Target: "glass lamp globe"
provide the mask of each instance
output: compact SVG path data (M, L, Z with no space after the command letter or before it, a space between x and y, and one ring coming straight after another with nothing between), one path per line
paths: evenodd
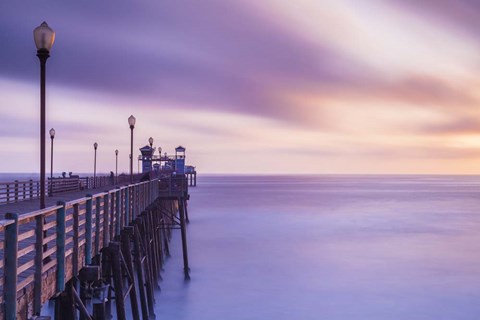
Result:
M48 25L44 20L41 25L34 29L34 39L37 50L45 50L50 51L53 45L55 38L55 33Z

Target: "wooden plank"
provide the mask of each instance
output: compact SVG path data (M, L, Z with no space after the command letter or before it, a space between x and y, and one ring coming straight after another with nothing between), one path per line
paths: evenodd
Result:
M67 240L66 238L65 245L67 245L73 242L74 241L74 237L69 237Z
M51 261L46 264L42 266L42 273L44 273L56 266L57 262L56 258L53 257Z
M35 229L33 230L19 234L18 237L18 242L22 241L28 238L35 236Z
M22 265L18 266L17 271L17 275L19 275L31 267L34 266L35 262L34 260L29 260L29 261L25 263Z
M35 244L33 244L18 250L18 252L17 257L19 258L25 255L34 251L35 249Z
M55 233L43 239L43 244L46 244L55 239L56 239L57 235L57 233L56 235Z
M51 228L56 226L56 221L55 220L48 223L44 224L43 229L45 231L49 230Z
M47 257L51 255L56 252L57 249L54 245L53 247L44 252L44 256Z
M17 291L23 290L26 287L30 284L34 282L34 274L32 274L25 278L17 284Z

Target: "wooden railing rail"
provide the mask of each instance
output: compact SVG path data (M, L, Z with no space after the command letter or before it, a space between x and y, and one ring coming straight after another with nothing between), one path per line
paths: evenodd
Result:
M100 189L105 187L130 183L130 175L121 175L117 178L103 175L104 176L88 177L72 177L48 178L46 182L46 195L50 196L66 192L76 191L90 189ZM40 182L32 180L24 181L16 180L12 182L0 182L0 205L3 204L14 203L27 200L38 199L40 196ZM136 174L132 176L134 182L138 182L141 178L143 174Z
M25 181L20 181L16 180L12 182L0 182L0 204L10 203L38 198L40 194L40 182L31 180Z
M137 218L142 211L159 196L159 179L149 181L141 182L94 194L72 201L59 203L55 206L19 215L15 213L7 213L5 219L0 221L0 253L4 256L0 263L0 307L4 312L5 319L15 319L17 312L17 297L23 292L28 292L27 288L33 286L33 297L24 297L32 300L34 314L40 312L42 305L49 299L65 289L65 285L72 277L77 276L80 269L91 261L110 240L119 235L122 228ZM44 286L48 283L54 283L54 286Z

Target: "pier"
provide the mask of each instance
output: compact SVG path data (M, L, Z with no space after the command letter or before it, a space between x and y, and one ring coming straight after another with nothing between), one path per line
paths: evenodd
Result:
M184 160L175 162L171 156L173 166L149 172L150 179L143 181L149 175L137 176L134 183L113 184L111 179L99 177L95 189L91 189L92 183L77 184L69 182L64 184L66 190L52 187L45 209L38 210L37 189L34 182L5 184L3 195L2 216L0 222L0 319L28 319L40 315L45 302L52 301L55 305L54 319L109 319L113 313L117 319L155 319L153 306L155 302L154 292L159 289L160 271L170 253L169 244L172 229L181 229L184 277L189 280L186 225L189 221L187 207L189 198L188 187L196 181L196 170L186 173L183 166ZM50 185L61 182L53 180ZM161 160L170 161L168 157Z

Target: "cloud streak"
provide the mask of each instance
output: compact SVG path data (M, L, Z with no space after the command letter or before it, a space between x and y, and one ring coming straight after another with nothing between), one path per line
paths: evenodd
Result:
M300 148L331 159L346 157L345 149L371 161L368 150L364 152L356 147L369 145L371 139L384 139L379 145L379 161L397 152L388 147L390 136L402 132L407 136L426 144L431 137L468 136L479 132L478 116L480 75L479 4L465 0L447 0L415 2L394 0L361 2L349 0L325 1L303 0L288 2L277 0L254 1L188 0L144 1L140 4L108 0L100 2L38 3L6 2L0 3L0 42L7 44L1 52L0 80L30 85L16 87L20 95L38 84L38 65L31 31L44 19L56 30L57 36L47 71L51 97L50 110L56 111L49 119L64 137L76 141L103 136L109 144L124 127L124 114L141 114L148 129L153 131L155 122L169 122L168 128L189 126L176 136L168 131L161 136L167 139L184 139L208 148L208 141L214 141L219 149L231 151L230 146L248 146L253 135L259 138L251 143L260 150L270 145L273 153ZM34 132L15 133L15 127L25 127L35 116L31 111L26 119L10 114L9 124L0 130L3 139L26 137ZM403 141L401 147L411 151L413 157L424 153L412 143ZM462 152L460 157L477 157L476 153ZM456 150L444 145L446 154ZM6 104L14 98L9 97L0 102ZM96 113L91 120L85 112ZM442 152L426 152L440 157ZM187 137L186 132L193 133L194 138ZM101 122L110 116L110 122Z

